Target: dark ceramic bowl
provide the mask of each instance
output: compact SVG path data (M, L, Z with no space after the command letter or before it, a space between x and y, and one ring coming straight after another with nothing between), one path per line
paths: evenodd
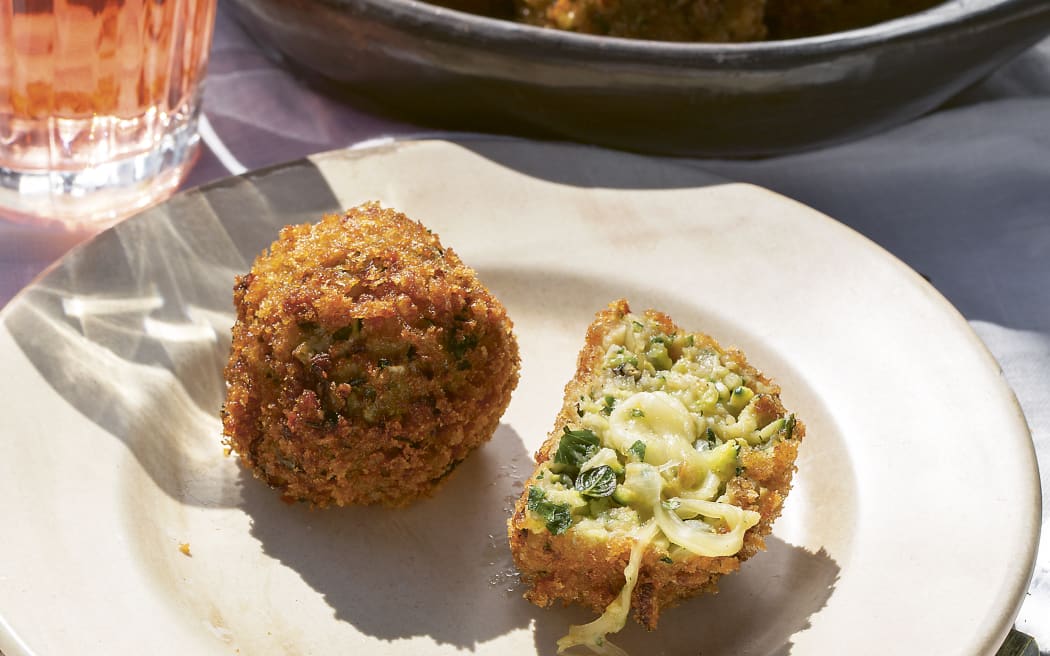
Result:
M932 9L870 27L809 38L736 44L672 43L591 36L545 29L472 15L411 0L228 0L237 17L253 36L294 66L391 113L437 127L533 133L652 153L710 156L751 156L783 153L832 144L876 132L926 113L1050 33L1050 0L951 0Z

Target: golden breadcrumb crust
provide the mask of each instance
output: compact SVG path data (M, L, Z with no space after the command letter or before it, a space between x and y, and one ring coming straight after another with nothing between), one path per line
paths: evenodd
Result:
M491 437L518 381L519 351L505 309L452 250L442 246L436 234L402 214L370 202L341 214L326 215L319 223L285 227L268 251L258 256L249 274L238 278L233 292L237 313L229 362L224 370L229 389L222 414L225 440L254 475L283 492L285 497L318 506L380 503L398 507L429 493L475 448Z
M739 455L743 470L726 484L729 503L760 513L760 522L746 532L741 550L735 556L715 557L690 556L665 562L668 553L651 546L645 552L630 607L636 620L650 631L656 627L661 609L702 592L716 592L718 577L738 570L742 562L765 548L763 536L768 535L790 489L797 449L806 432L803 422L796 420L792 439L784 440L765 450L743 446ZM547 607L557 600L567 603L578 603L600 613L619 594L625 583L624 572L634 540L628 536L599 542L581 539L571 530L559 535L528 530L526 519L528 492L534 481L534 475L529 478L508 525L510 549L524 582L531 587L524 596L538 606ZM588 388L588 382L600 369L604 355L603 336L615 328L630 311L627 301L620 299L598 314L589 328L574 377L566 386L563 406L548 437L535 456L539 464L551 458L562 436L562 428L577 419L575 402ZM739 372L745 379L759 380L771 387L768 414L784 414L777 386L747 363L743 353L736 349L722 349L711 337L694 332L698 344L708 344L740 365ZM683 332L667 315L650 310L643 313L647 319L657 323L665 333Z

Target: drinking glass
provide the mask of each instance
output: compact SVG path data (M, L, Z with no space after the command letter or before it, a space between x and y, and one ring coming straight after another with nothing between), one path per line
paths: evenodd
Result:
M216 0L0 0L0 217L62 223L79 228L105 225L166 198L175 190L197 156L201 82L205 72L215 16Z

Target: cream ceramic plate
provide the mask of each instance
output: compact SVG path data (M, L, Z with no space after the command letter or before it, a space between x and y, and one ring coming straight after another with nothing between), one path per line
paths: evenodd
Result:
M627 628L618 641L635 654L969 654L994 652L1011 624L1031 571L1039 516L1036 466L1027 427L995 363L957 312L915 273L865 239L811 209L754 186L726 184L683 164L577 147L500 140L407 142L375 150L333 152L190 192L116 227L75 251L2 311L0 327L0 648L9 656L75 654L549 654L569 623L591 617L578 609L537 609L522 599L505 543L505 519L557 410L592 313L618 296L667 311L681 324L743 348L755 364L783 384L785 403L808 423L796 485L765 552L724 581L720 595L694 599L664 614L657 633ZM221 373L229 345L232 282L284 226L369 199L380 199L429 225L471 265L508 307L522 348L522 379L498 432L435 497L403 510L352 508L317 511L285 503L222 454L218 413L224 391Z

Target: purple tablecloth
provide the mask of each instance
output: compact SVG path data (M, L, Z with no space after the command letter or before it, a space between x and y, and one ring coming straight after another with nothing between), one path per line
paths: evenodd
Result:
M942 109L898 129L854 143L798 155L755 161L701 161L696 165L727 178L756 183L811 205L872 238L924 275L957 306L999 360L1027 415L1041 463L1044 508L1050 491L1050 39L1031 50ZM205 95L202 155L185 183L187 187L321 151L416 134L421 129L336 102L307 87L268 59L220 7ZM0 306L5 303L52 262L90 235L0 221ZM1031 589L1021 609L1017 627L1037 638L1046 656L1050 654L1050 523L1043 521L1043 539Z

